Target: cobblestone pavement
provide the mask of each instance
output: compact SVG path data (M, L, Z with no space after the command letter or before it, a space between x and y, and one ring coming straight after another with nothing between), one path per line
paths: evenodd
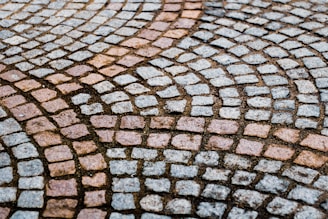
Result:
M271 1L249 0L202 1L198 0L0 0L0 219L70 218L109 219L229 218L234 219L271 218L324 219L328 216L328 0L275 0Z

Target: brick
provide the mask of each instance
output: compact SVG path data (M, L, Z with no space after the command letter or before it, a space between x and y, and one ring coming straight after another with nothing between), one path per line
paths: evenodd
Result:
M274 145L269 145L267 149L264 154L264 156L274 159L279 160L290 160L293 155L295 151L295 150L292 149L286 146L278 145L272 144Z
M42 102L48 101L56 97L57 96L57 92L49 89L47 88L43 88L45 89L41 89L31 92L31 94L37 101Z
M169 129L173 128L173 127L175 123L175 118L173 117L152 117L151 120L150 124L150 128L155 129Z
M26 130L27 134L34 134L40 132L46 131L50 131L56 129L56 127L45 117L40 117L28 121L26 125Z
M145 126L145 122L143 117L139 116L125 116L121 118L121 122L120 127L122 129L143 129Z
M314 134L309 134L300 144L300 145L305 146L307 146L311 148L325 152L328 152L328 137L320 135Z
M84 187L101 187L107 184L107 177L105 173L97 173L90 177L88 176L82 176L82 183Z
M60 161L69 160L73 158L73 156L68 146L66 145L62 145L58 146L54 146L50 148L45 149L45 155L46 159L50 162L56 162Z
M60 135L56 134L52 132L45 131L37 134L33 136L34 140L39 144L37 145L44 147L52 145L57 145L62 143Z
M173 146L179 149L192 150L199 150L201 143L202 138L201 135L195 135L181 134L173 137L171 143Z
M83 141L79 142L75 141L74 143L73 141L73 147L78 155L88 154L89 153L93 152L97 150L97 147L94 141Z
M263 146L263 144L259 142L246 140L247 139L241 139L236 149L236 153L240 154L244 154L258 156L261 154Z
M219 134L236 134L239 128L239 127L238 123L234 121L224 120L214 120L216 119L212 120L210 124L207 129L209 132Z
M203 132L204 130L205 120L206 119L202 118L186 117L182 117L178 120L176 128L177 130L181 130L195 132Z
M99 191L93 191L85 192L84 200L84 204L88 207L102 206L102 205L106 204L106 200L105 196L106 192L105 190L101 190Z
M116 135L115 138L117 142L121 144L121 145L128 146L140 145L142 142L141 134L137 133L137 132L119 131L115 133L117 134Z
M48 112L53 113L58 111L69 107L68 105L63 99L59 98L57 99L42 103L41 106L48 111Z
M276 131L275 131L273 135L286 142L295 143L299 140L299 135L300 131L295 129L283 128L281 128Z
M42 115L41 111L38 109L36 105L32 103L29 103L27 104L15 107L10 110L13 114L15 118L19 121L22 121L33 118L34 117Z
M76 209L75 209L78 203L78 201L73 199L51 199L47 201L47 204L43 214L43 217L47 217L64 218L73 218L73 217L75 213Z
M261 138L267 138L268 135L271 127L270 125L263 125L252 123L254 124L249 124L246 126L244 131L244 135L260 137Z
M49 196L53 197L62 196L74 196L78 195L77 188L77 184L75 179L71 179L67 180L50 180L46 186L46 195Z
M80 164L82 168L88 171L93 170L101 170L107 168L107 164L104 159L102 155L99 153L95 155L91 155L83 157L79 157Z
M234 142L233 139L226 138L215 136L211 136L206 146L204 147L208 150L230 150Z
M75 124L77 125L73 125L66 128L61 129L61 133L68 138L75 139L79 139L77 138L83 137L89 134L90 134L88 130L86 125L82 124Z
M114 134L115 132L111 130L96 130L96 132L99 137L99 141L102 142L112 142L113 140Z
M171 139L171 135L166 133L150 133L148 138L147 141L147 146L157 148L166 148L164 147L168 146L169 140Z
M326 156L321 155L308 151L302 151L294 161L294 163L306 166L315 168L319 168L323 166L328 160L328 157Z
M81 76L93 70L92 68L86 65L78 65L76 66L75 66L66 70L67 73L71 75L76 77L77 76Z
M73 174L76 172L75 165L74 161L64 161L66 162L53 163L48 165L49 170L50 172L50 176L52 177L63 176Z

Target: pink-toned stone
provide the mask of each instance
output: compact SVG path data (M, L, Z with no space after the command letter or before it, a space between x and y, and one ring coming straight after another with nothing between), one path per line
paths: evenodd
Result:
M112 56L122 56L128 53L130 50L120 47L112 47L105 53Z
M84 74L93 70L92 68L86 65L78 65L76 66L75 66L66 70L67 73L73 76L79 76L84 75Z
M303 146L305 146L318 150L325 152L328 152L328 137L320 135L314 134L309 134L300 144Z
M281 128L274 132L274 136L275 136L282 140L286 142L295 143L299 140L299 137L300 131L295 129L285 128Z
M20 95L16 95L12 96L5 98L1 100L0 99L0 103L10 109L11 108L15 107L21 104L26 103L26 100L24 96ZM1 93L0 95L1 97Z
M49 162L56 162L60 161L69 160L73 158L73 156L71 152L69 147L66 145L62 145L58 146L54 146L50 148L45 149L45 156Z
M2 207L0 207L0 218L5 219L7 218L10 212L10 208Z
M97 150L97 147L94 141L83 141L79 142L75 141L74 143L73 141L73 147L78 155L88 154L89 153L93 152Z
M225 138L217 136L211 136L205 148L208 150L230 150L234 142L233 139Z
M213 119L207 129L207 131L212 132L210 133L223 134L235 134L237 133L239 128L239 124L235 121L225 120L219 120Z
M53 113L63 109L65 109L69 107L68 105L63 99L59 98L57 99L42 103L41 106L49 112Z
M154 46L158 47L162 49L168 48L169 47L173 44L174 40L170 38L164 37L162 37L160 38L153 43L151 44Z
M73 217L75 213L76 209L75 209L78 203L78 201L73 199L51 199L47 201L47 203L46 208L43 213L43 217L52 218L73 218Z
M72 92L83 88L81 85L74 82L73 83L69 83L61 84L56 86L62 93L63 94L67 94Z
M188 29L192 28L195 24L196 21L192 19L183 18L179 18L177 22L175 22L173 26L176 28L184 28Z
M153 22L149 28L150 29L152 29L162 31L166 30L170 25L171 24L167 22L157 21L158 22Z
M287 160L291 158L295 152L295 150L290 148L290 147L279 145L272 144L274 145L269 145L267 149L264 154L264 156L274 159L279 160Z
M92 73L78 80L81 82L85 84L92 85L104 80L105 79L102 75L94 73Z
M124 116L123 118L122 116L120 127L122 129L143 129L145 126L145 121L143 117L139 116Z
M181 8L181 4L164 4L163 11L179 11Z
M77 139L81 137L83 137L89 134L90 134L88 130L86 125L82 124L75 124L77 125L73 125L66 128L61 129L61 133L68 138L73 139Z
M317 154L310 151L302 151L294 161L294 163L314 168L319 168L323 166L328 160L328 157L323 155Z
M186 2L184 8L186 9L190 9L188 10L193 9L202 9L202 3L198 2L195 3L191 2Z
M85 192L84 200L84 204L88 207L92 207L99 206L106 204L106 201L105 196L106 192L105 190L101 190L99 191L93 191Z
M247 140L245 139L241 139L236 149L236 153L241 154L245 154L250 155L259 156L261 153L264 145L262 143L254 141Z
M149 57L149 58L154 56L162 51L161 49L154 47L145 47L147 48L142 48L137 51L136 50L136 54L141 55L139 56Z
M49 170L50 172L50 176L52 177L63 176L68 175L75 174L76 170L74 161L71 160L71 161L60 162L56 163L52 163L48 165Z
M104 68L98 71L104 75L108 76L109 77L113 77L117 75L122 72L126 71L127 69L118 65L111 65L111 66Z
M47 77L46 76L46 80L47 80L51 83L56 85L62 83L69 81L73 78L71 77L69 77L63 74L59 73L51 75Z
M56 97L57 93L56 91L48 89L49 88L43 88L45 89L41 89L31 92L31 94L37 101L42 102L48 101Z
M148 40L154 40L159 36L161 35L161 32L152 30L145 29L143 30L142 30L138 36L139 37L144 38Z
M174 30L170 30L165 33L164 36L165 37L176 39L179 39L186 35L187 35L188 31L183 29L176 29Z
M83 176L82 179L82 183L84 186L85 187L101 187L107 184L107 178L106 174L101 172L102 173L97 173L90 177L88 176Z
M147 141L147 146L157 148L164 148L168 145L170 138L171 140L171 135L167 133L151 133L148 138Z
M116 133L116 141L122 145L126 146L130 146L139 145L142 143L142 139L141 134L140 134L136 132L123 131L119 131L117 132Z
M180 134L173 137L171 143L173 146L179 149L190 150L199 150L201 144L202 136L200 135L192 135L184 134Z
M75 110L66 110L54 116L51 117L55 120L59 127L64 127L72 125L81 121L77 118L77 114L73 111Z
M28 121L26 125L26 131L28 134L32 134L45 131L50 131L56 129L56 127L45 117L40 117Z
M11 82L15 82L20 80L26 78L27 76L21 72L17 70L11 70L9 71L8 71L2 74L0 74L0 78L7 81Z
M77 219L105 219L105 218L107 214L107 212L105 211L103 211L99 209L82 209L79 214L78 213Z
M14 84L15 86L25 92L41 87L41 84L35 80L33 79L28 79L30 80L26 80L20 81Z
M167 12L161 12L156 18L155 20L158 21L173 21L177 18L178 14L177 13Z
M203 132L204 130L205 120L204 118L186 117L182 117L178 120L176 128L177 130L181 130L193 132Z
M93 65L98 68L108 65L115 61L115 58L105 55L99 54L98 55L93 58L93 59L88 62L89 63Z
M99 141L102 142L108 142L108 143L113 141L113 139L115 131L109 130L96 130L96 132L99 137Z
M260 137L261 138L267 138L271 127L270 125L264 125L253 123L252 124L248 124L245 128L244 133L244 135Z
M175 118L173 117L152 117L151 120L150 124L150 128L155 129L172 129L175 123Z
M0 86L0 98L3 97L5 97L10 95L16 93L16 90L10 86L8 85L4 85L6 86Z
M201 11L199 10L184 10L181 15L181 17L185 18L189 18L196 19L201 15Z
M149 44L149 40L144 39L135 37L130 39L129 39L125 41L122 43L120 44L123 46L130 47L136 49L140 48L147 44L148 42Z
M77 184L75 179L71 179L67 180L50 180L46 186L46 195L49 196L55 197L62 196L76 196L78 195L77 188Z
M23 121L35 117L42 115L41 111L38 109L36 105L32 103L28 103L28 104L18 106L10 110L13 114L15 118L19 121Z
M99 153L95 155L91 155L83 157L79 157L80 164L82 168L89 171L90 170L101 170L107 168L107 164L104 159L102 155Z
M95 115L90 118L90 121L94 127L99 128L111 128L115 127L117 120L117 116L101 115Z
M121 58L117 63L121 65L123 65L127 67L131 67L144 60L144 58L138 56L132 55L127 55L123 57L122 56L122 60Z
M56 134L52 132L45 131L37 134L33 136L34 140L38 143L38 145L43 147L53 145L57 145L62 143L62 141L60 135Z

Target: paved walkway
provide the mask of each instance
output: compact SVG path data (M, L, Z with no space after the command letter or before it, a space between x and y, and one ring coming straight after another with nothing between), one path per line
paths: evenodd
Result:
M124 219L215 218L272 218L323 219L328 217L328 3L324 0L297 1L293 0L228 0L224 1L210 0L0 0L0 218L23 219L51 218Z

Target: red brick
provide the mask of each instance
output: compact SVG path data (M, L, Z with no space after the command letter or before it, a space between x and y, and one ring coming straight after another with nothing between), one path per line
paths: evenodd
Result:
M68 175L75 174L76 170L74 161L71 160L71 161L60 162L56 163L52 163L48 165L49 170L50 172L50 176L52 177L63 176Z
M100 153L99 153L95 155L91 155L83 157L79 157L80 164L82 168L89 171L90 170L101 170L107 168L107 165L103 157Z
M1 86L0 89L0 98L3 97L9 96L10 95L16 93L16 90L10 86L8 85L4 86Z
M77 118L77 114L72 110L66 110L52 117L60 127L64 127L69 126L76 123L80 122L81 121Z
M147 141L147 146L157 148L166 148L164 147L168 146L169 140L171 139L171 135L167 133L151 133L148 138Z
M67 94L72 92L83 88L81 85L74 82L72 83L67 83L55 86L63 93L61 94Z
M45 117L40 117L28 121L26 125L26 130L28 134L34 134L39 132L55 130L57 128Z
M94 141L83 141L79 142L75 141L74 143L73 141L73 147L78 155L88 154L89 153L93 152L97 150L97 147Z
M43 213L43 217L60 218L73 218L74 215L76 210L76 207L78 203L78 201L73 199L51 199L47 201L47 203L46 208Z
M131 67L144 60L145 59L138 56L131 55L127 55L125 56L117 62L118 64L123 65L127 67Z
M63 74L57 73L59 74L54 74L47 77L46 76L46 80L47 80L51 83L56 85L62 83L69 81L73 78L71 77L69 77Z
M295 129L283 128L281 128L274 132L274 136L275 136L282 140L286 142L295 143L299 140L299 137L300 131Z
M323 166L328 161L328 157L308 151L302 151L294 161L294 163L314 168L319 168Z
M114 128L116 124L117 120L117 116L101 115L95 115L90 118L90 121L94 127L99 128Z
M162 49L168 48L169 47L173 44L174 40L170 38L164 37L162 37L160 38L153 43L151 44Z
M42 102L48 101L56 97L57 96L57 92L49 89L47 88L43 88L45 89L41 89L31 92L31 94L37 101Z
M127 146L129 146L140 145L142 142L141 134L137 133L137 132L119 131L117 132L116 133L116 141L122 145Z
M24 96L20 95L13 95L15 96L8 97L4 99L0 100L0 103L7 107L8 108L12 108L24 103L26 103L26 100ZM0 89L1 90L1 87ZM1 91L0 92L1 94Z
M166 32L163 36L166 37L175 39L179 39L188 34L188 31L183 29L176 29L174 30L170 30Z
M99 191L93 191L85 192L84 200L84 204L88 207L102 206L102 205L106 204L106 197L105 199L106 192L105 190L101 190Z
M264 154L264 156L274 159L279 160L287 160L291 159L291 158L295 152L295 150L290 148L286 146L278 145L269 145L267 149Z
M135 37L130 39L129 39L121 43L122 46L130 47L136 49L140 48L144 46L149 43L149 40L144 39Z
M311 148L325 152L328 152L328 137L320 135L314 134L309 134L300 144L303 146L307 146Z
M90 67L86 65L79 65L75 66L66 70L67 73L73 76L80 76L85 74L85 73L93 71L94 70Z
M149 58L154 56L162 51L162 50L155 47L145 47L147 48L142 48L137 51L136 50L136 54L141 55L139 56L149 57Z
M92 219L90 218L97 219L105 219L105 218L107 214L107 212L105 211L103 211L99 209L82 209L79 214L78 213L77 219Z
M203 132L204 130L205 120L204 118L186 117L182 117L178 120L176 129L179 130L181 130L193 132Z
M172 140L171 144L175 147L179 149L190 150L199 150L201 143L202 138L201 135L193 135L181 134L173 137Z
M111 130L96 130L96 132L99 137L99 141L102 142L106 142L108 143L113 141L114 134L115 132Z
M223 134L236 134L239 128L239 126L237 122L228 120L212 120L207 130L212 133Z
M105 53L112 56L122 56L128 53L130 50L120 47L112 47Z
M15 82L20 80L26 78L27 76L21 72L17 70L11 70L9 71L8 71L2 74L0 74L0 78L7 81L11 82Z
M156 18L155 20L158 21L173 21L178 17L178 13L166 12L161 12Z
M41 106L46 110L51 113L57 112L57 111L68 108L69 107L68 105L63 99L60 98L46 102L42 103Z
M120 127L122 129L143 129L145 126L145 122L143 117L139 116L124 116L123 118L122 116Z
M77 188L77 184L75 179L71 179L67 180L50 180L46 186L46 195L49 196L55 197L62 196L76 196L78 195Z
M128 70L125 68L117 65L114 65L107 67L100 70L98 71L101 73L106 76L111 77L113 77L120 73L126 71L124 70Z
M270 125L264 125L253 123L252 124L248 124L245 128L244 133L244 135L260 137L261 138L267 138L271 127Z
M73 159L73 156L68 146L66 145L61 145L59 146L54 146L50 148L45 149L45 155L46 159L50 162L55 162L67 160Z
M105 55L99 54L98 55L93 58L93 59L88 62L90 64L96 67L97 68L99 68L110 64L115 61L115 58Z
M159 31L163 31L167 29L168 29L168 28L170 25L170 23L166 22L156 21L158 22L153 22L149 28L150 29L158 30Z
M173 128L173 127L175 123L175 118L173 117L152 117L151 120L150 124L150 128L155 129L169 129Z
M154 40L159 37L162 33L161 32L152 30L145 29L143 30L142 30L138 36L139 37L144 38L148 40Z
M42 115L41 111L37 108L35 104L31 103L30 103L23 105L13 108L10 110L13 114L15 118L19 121L23 121L35 117Z
M85 84L92 85L104 80L105 78L101 75L99 74L94 73L90 74L87 76L80 79L78 80L81 82Z
M246 140L247 139L241 139L236 149L236 153L240 154L244 154L258 156L261 154L263 148L263 144L259 142Z
M191 19L183 18L179 18L177 22L175 22L173 26L176 28L183 28L188 29L192 28L195 24L196 21Z
M101 187L107 184L107 177L105 173L99 172L101 173L97 173L90 177L91 176L83 176L82 179L82 183L84 186L85 187Z
M25 80L15 83L14 85L18 88L25 92L41 87L41 84L38 82L32 79L28 79L30 80Z
M208 150L230 150L232 145L233 145L234 141L232 139L215 136L211 136L205 148Z
M10 208L2 207L0 207L0 218L5 219L7 218L10 212Z
M56 134L52 132L45 131L37 134L33 136L34 140L38 143L38 145L43 147L53 145L57 145L62 143L62 141L60 135Z
M61 129L61 133L68 138L73 139L77 139L81 137L83 137L90 134L88 130L86 125L82 124L78 124L74 125L64 128Z

